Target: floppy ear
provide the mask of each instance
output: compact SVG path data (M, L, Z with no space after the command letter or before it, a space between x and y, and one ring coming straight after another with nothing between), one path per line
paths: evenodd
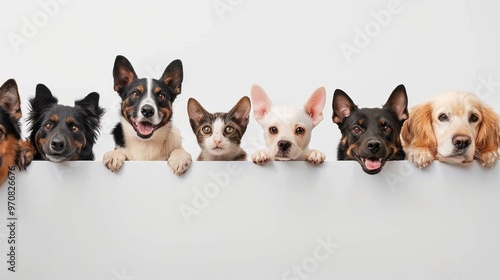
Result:
M125 87L129 85L133 80L137 78L137 76L130 62L124 56L118 55L115 60L113 69L114 85L114 90L120 94L124 93L123 92Z
M250 100L247 96L243 96L237 103L228 113L228 115L235 119L242 127L246 128L249 122L249 115L251 108L251 104Z
M500 117L496 114L492 108L482 105L481 110L482 117L482 121L479 126L478 133L476 139L476 149L482 152L497 151L500 147Z
M313 122L313 126L315 126L320 123L323 119L323 110L325 105L326 99L326 92L324 87L319 87L321 88L316 89L312 94L305 104L305 109L306 113L310 116Z
M392 93L386 103L383 107L388 108L395 113L399 121L402 122L408 119L408 115L409 115L407 107L408 101L407 95L405 87L401 84L402 85L397 86Z
M175 95L176 96L180 94L183 80L183 66L181 60L177 59L173 61L166 67L166 68L160 80L164 82L172 91Z
M83 99L75 101L75 106L79 106L79 107L83 108L87 115L85 120L88 126L92 128L93 134L93 144L97 139L99 132L102 115L104 114L105 110L99 106L98 101L99 103L99 94L95 92L90 93Z
M273 105L272 101L271 101L266 93L263 88L262 89L259 85L253 84L251 90L251 96L253 107L254 117L260 124L263 119L271 109Z
M401 132L401 136L405 150L408 148L422 148L429 149L434 156L437 151L437 143L432 126L432 105L428 102L416 106L410 112L408 120L404 122Z
M0 88L0 105L7 110L16 121L20 120L22 116L20 105L20 99L18 91L17 82L13 79L8 79Z
M332 103L333 113L332 118L333 122L339 125L354 111L358 109L358 107L346 93L340 89L335 89L334 95Z

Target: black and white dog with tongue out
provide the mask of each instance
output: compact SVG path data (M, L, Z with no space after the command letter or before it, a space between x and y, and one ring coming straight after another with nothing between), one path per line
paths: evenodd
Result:
M338 160L357 160L367 174L376 174L380 172L386 161L391 160L405 160L405 154L402 147L400 136L401 129L404 122L409 117L407 106L408 102L406 90L404 85L399 85L394 90L385 104L380 108L359 108L345 92L339 89L335 90L332 104L333 110L332 121L337 124L342 134L342 137L338 146L337 156Z
M121 122L112 130L115 142L115 149L105 154L103 160L104 165L113 172L118 172L126 160L140 160L144 161L167 160L175 175L181 175L188 169L192 161L190 154L186 152L182 146L182 138L179 130L171 122L173 102L180 93L183 79L183 68L181 60L174 60L166 68L160 79L138 78L130 62L123 56L118 55L115 60L113 71L114 83L114 89L120 96L122 100L121 107Z

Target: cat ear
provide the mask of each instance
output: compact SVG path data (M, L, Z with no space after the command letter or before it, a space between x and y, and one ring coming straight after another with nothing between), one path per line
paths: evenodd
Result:
M248 125L249 121L249 116L251 108L251 104L250 100L247 96L243 96L237 103L228 113L229 116L231 116L231 119L235 119L241 126L245 127Z
M188 104L187 109L190 121L191 126L194 132L196 132L196 129L208 113L195 98L191 98L188 100Z
M260 123L267 114L271 109L273 105L272 101L271 101L266 93L263 88L258 85L254 84L251 89L251 97L253 105L254 118Z

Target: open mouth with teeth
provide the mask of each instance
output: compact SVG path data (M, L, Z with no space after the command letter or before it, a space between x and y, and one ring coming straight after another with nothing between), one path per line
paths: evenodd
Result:
M372 175L379 173L384 165L386 161L385 159L376 157L368 157L366 158L355 155L355 156L357 160L361 165L365 173Z
M156 129L158 128L158 126L146 120L140 121L138 121L132 117L131 122L138 136L144 139L147 139L151 137Z

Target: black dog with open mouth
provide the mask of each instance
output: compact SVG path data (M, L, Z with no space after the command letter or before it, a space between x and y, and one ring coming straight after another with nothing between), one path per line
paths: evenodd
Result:
M332 105L333 109L333 114L332 118L333 122L337 124L342 133L342 137L338 146L337 157L338 160L357 160L361 165L364 171L369 174L376 174L380 172L386 161L391 160L405 160L405 154L401 144L400 135L401 129L404 122L408 117L408 111L407 106L408 102L406 90L404 85L399 85L394 90L385 104L382 108L359 108L344 91L337 89L334 94Z

